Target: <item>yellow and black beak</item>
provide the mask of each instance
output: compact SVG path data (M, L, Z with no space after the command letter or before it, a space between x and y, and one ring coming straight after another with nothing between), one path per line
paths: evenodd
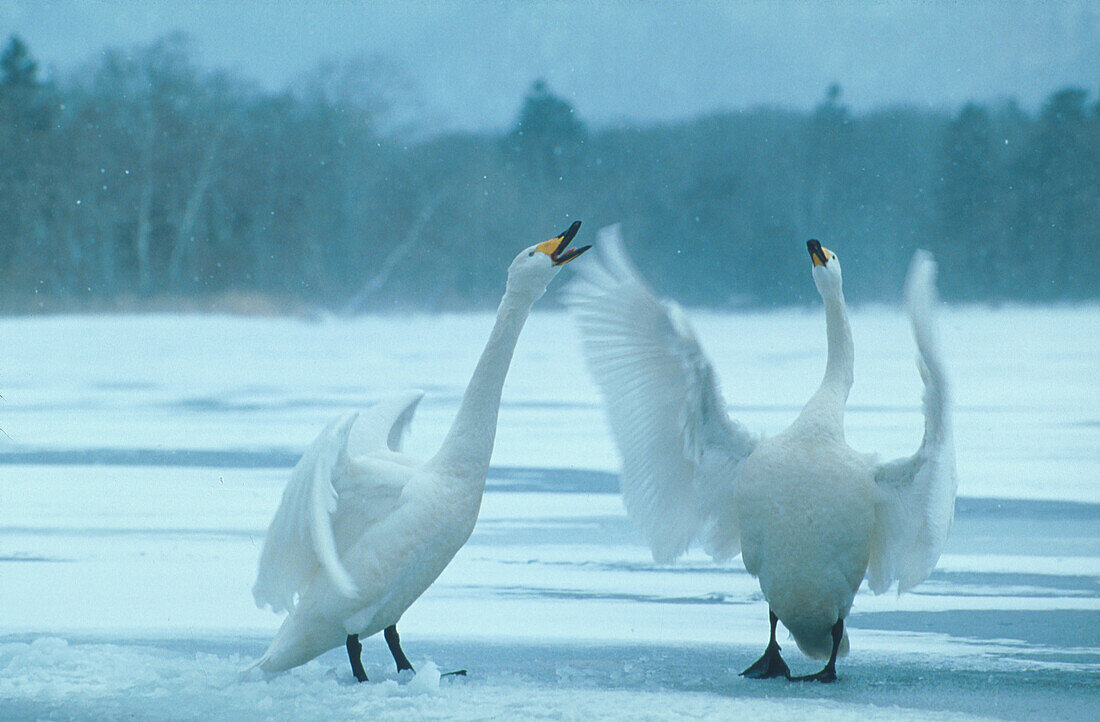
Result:
M814 266L826 266L828 262L833 256L832 252L822 246L819 241L815 239L810 239L807 243L808 250Z
M582 222L578 220L572 223L566 231L558 236L537 245L534 250L549 255L554 266L563 265L574 259L589 249L591 245L578 248L566 250L569 244L578 232Z

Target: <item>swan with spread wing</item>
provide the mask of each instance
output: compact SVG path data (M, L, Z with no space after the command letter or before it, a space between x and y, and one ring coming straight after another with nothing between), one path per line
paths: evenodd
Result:
M853 342L843 295L840 259L814 239L808 242L813 281L824 302L828 349L824 379L791 426L772 438L759 438L728 416L715 373L682 310L656 300L625 253L616 226L600 233L601 262L584 264L565 296L581 334L587 363L604 400L609 424L622 460L621 490L628 513L644 534L657 561L671 562L697 540L715 559L728 559L740 552L746 569L758 579L769 608L771 635L764 655L741 674L751 678L791 677L776 640L776 623L781 620L806 655L828 661L819 673L792 679L834 681L836 658L849 650L844 621L864 577L876 594L897 583L899 594L926 579L939 559L953 518L956 478L947 381L937 348L933 314L936 301L934 261L923 251L914 256L905 285L907 307L919 353L918 364L924 384L924 439L914 456L883 463L850 448L844 438L843 413L853 378Z
M307 450L294 469L264 541L253 596L258 606L289 613L257 666L269 675L297 666L345 643L353 673L360 682L367 679L361 660L361 639L382 631L399 671L413 668L401 648L396 626L402 614L437 578L471 534L478 515L494 443L501 391L518 338L532 306L561 268L589 248L567 248L580 227L578 220L565 233L522 251L510 265L506 287L491 334L468 385L451 428L435 456L423 463L400 452L401 441L423 393L409 392L386 399L359 415L351 414L331 423Z

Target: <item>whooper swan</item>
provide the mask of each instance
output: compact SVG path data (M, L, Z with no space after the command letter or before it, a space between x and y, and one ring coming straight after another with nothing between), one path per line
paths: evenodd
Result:
M566 249L581 224L577 221L562 235L522 251L510 265L506 287L491 334L468 385L452 425L437 454L424 464L399 452L401 442L422 392L408 392L377 404L362 415L348 415L330 424L306 451L292 473L266 537L252 594L258 605L289 613L257 666L269 675L298 666L344 642L355 678L366 682L359 639L382 631L399 670L413 669L401 648L396 626L402 614L437 578L471 534L478 515L494 442L501 392L516 342L532 306L562 266L588 249Z
M683 312L675 304L664 305L653 296L626 255L615 227L602 232L599 245L604 262L585 264L566 294L579 328L588 365L605 402L609 424L622 459L621 488L628 513L645 534L656 560L667 563L682 554L696 538L715 559L730 559L740 551L747 571L757 577L770 609L771 637L763 657L741 674L752 678L791 677L775 638L776 621L782 621L806 655L829 661L819 673L794 679L828 682L835 679L835 659L849 649L843 622L865 575L873 592L885 592L896 580L900 594L925 579L937 563L953 519L956 478L946 378L936 347L933 319L935 264L925 251L914 255L906 284L906 298L924 384L925 438L915 455L884 464L852 450L845 442L842 414L853 379L853 343L843 295L839 259L815 240L808 241L813 280L824 302L828 345L825 378L792 425L775 437L760 439L729 418L716 376Z

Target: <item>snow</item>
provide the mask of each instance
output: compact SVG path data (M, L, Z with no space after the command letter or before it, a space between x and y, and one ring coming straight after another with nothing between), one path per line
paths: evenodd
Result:
M412 453L430 455L448 426L492 320L487 314L324 321L156 316L1 319L0 433L0 718L328 719L340 714L379 718L805 718L1099 717L1095 685L1100 662L1100 393L1095 370L1100 307L944 309L942 340L955 395L961 499L955 527L934 577L906 596L859 594L850 621L852 653L840 663L841 684L830 687L749 682L738 677L766 642L766 606L738 560L719 566L697 550L672 566L654 564L613 493L614 450L566 315L536 312L522 336L504 394L496 452L479 523L470 542L400 624L404 646L420 674L397 677L381 640L366 640L363 657L372 683L355 686L341 649L271 681L238 674L258 656L281 620L253 606L249 592L263 535L295 457L330 418L398 388L426 389L409 444ZM719 373L733 414L754 429L773 434L788 424L821 377L825 332L817 311L691 315ZM847 420L850 443L889 458L911 453L921 438L920 385L906 321L895 309L865 308L852 314L858 365ZM816 665L783 643L796 674ZM460 666L471 670L467 680L437 675Z
M0 697L40 700L39 707L12 707L15 712L32 709L62 716L83 708L78 699L105 716L122 717L133 711L144 718L152 710L167 719L331 719L343 717L365 719L650 719L759 717L780 720L798 720L810 716L826 720L858 718L876 720L937 719L975 719L968 715L919 712L824 700L735 700L709 693L678 693L590 688L570 691L568 709L563 709L563 695L554 688L504 676L477 684L457 678L441 681L439 668L429 661L423 664L416 675L400 675L369 666L366 673L377 682L357 686L349 673L335 672L326 665L311 664L269 681L236 681L240 657L201 653L167 652L144 646L70 645L60 638L40 638L31 643L0 645L0 668L6 661L10 677L0 677ZM566 683L573 672L563 666L557 674Z

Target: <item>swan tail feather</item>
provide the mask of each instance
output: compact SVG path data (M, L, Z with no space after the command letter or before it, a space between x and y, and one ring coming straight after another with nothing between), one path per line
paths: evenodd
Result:
M792 635L799 649L810 658L821 660L829 660L832 650L832 636L829 629L824 630L804 631L791 630ZM847 656L850 647L847 630L845 629L838 649L837 658Z
M321 628L292 613L286 618L264 654L245 672L249 673L253 669L258 669L267 677L299 666L340 645L345 637L342 629L330 628L328 624Z

